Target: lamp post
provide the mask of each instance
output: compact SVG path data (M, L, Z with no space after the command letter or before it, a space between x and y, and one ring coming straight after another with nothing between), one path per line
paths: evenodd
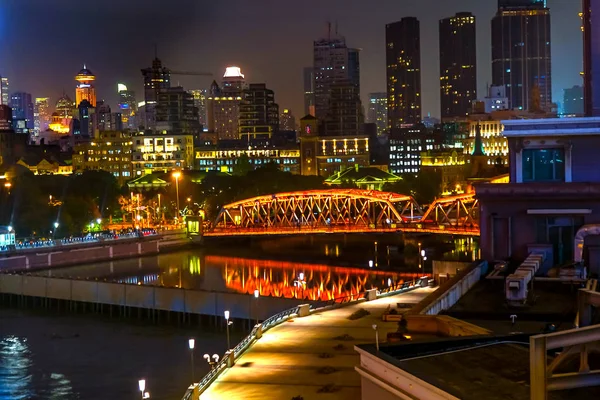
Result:
M227 342L227 349L230 350L231 348L230 341L229 326L234 322L232 322L229 320L230 316L230 312L231 311L227 310L223 312L226 320L226 324Z
M193 338L188 340L188 343L190 351L191 360L192 378L192 383L193 383L195 379L194 362L194 354L195 342L195 338L194 340Z
M217 354L213 354L212 357L213 362L212 360L211 362L211 356L208 354L204 354L203 358L206 360L209 365L211 369L211 370L215 368L215 366L219 361L219 357Z
M255 310L256 316L256 324L258 324L258 307L259 291L260 290L256 289L254 291L254 297L256 300Z
M376 342L376 348L378 352L379 350L379 341L378 332L378 328L376 324L373 324L372 327L375 332Z
M176 216L178 220L179 218L179 214L180 206L179 197L178 182L181 175L181 172L177 171L173 173L173 177L175 178L176 184L176 196L177 212Z
M141 399L149 399L150 397L150 393L145 391L146 385L146 380L144 379L140 379L138 382L138 387L141 393Z
M418 244L419 260L419 269L422 269L422 251L421 249L422 243L419 242Z

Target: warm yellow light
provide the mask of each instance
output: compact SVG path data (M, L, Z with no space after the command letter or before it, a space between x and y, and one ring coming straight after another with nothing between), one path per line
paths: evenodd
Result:
M172 175L177 181L180 178L181 174L181 172L177 171L175 173L174 171Z

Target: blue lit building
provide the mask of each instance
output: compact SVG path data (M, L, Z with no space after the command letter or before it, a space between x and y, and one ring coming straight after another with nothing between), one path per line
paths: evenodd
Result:
M600 15L600 0L583 0L582 10L583 24L584 54L584 109L586 116L600 116L600 18L593 19L592 15Z
M20 130L23 128L30 130L34 130L34 108L31 94L23 92L15 92L10 97L10 107L12 108L13 116L13 125ZM24 134L28 132L20 132Z

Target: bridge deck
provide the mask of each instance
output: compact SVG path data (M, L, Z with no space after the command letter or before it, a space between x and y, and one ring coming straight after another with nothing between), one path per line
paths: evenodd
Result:
M354 350L354 344L375 342L375 333L371 325L378 324L380 340L384 341L387 333L396 330L397 324L393 322L382 322L381 317L388 305L398 303L415 304L429 294L433 289L423 288L409 292L369 302L364 302L300 318L296 318L271 329L239 359L234 367L224 372L201 397L202 400L223 399L233 400L238 399L250 400L257 399L290 399L296 396L301 396L306 399L360 399L360 378L353 368L360 363L358 354ZM349 315L360 309L366 309L371 314L356 320L348 320ZM327 385L333 385L336 390L331 393L319 393L320 389ZM334 339L343 335L349 335L348 340ZM320 357L326 353L331 357L326 358Z
M280 227L264 228L219 228L207 231L203 235L207 237L249 236L284 235L323 234L346 233L421 233L442 234L466 236L479 236L480 233L479 228L467 227L437 226L423 226L419 227L415 224L408 224L404 226L393 228L375 228L355 226L329 227L317 227L285 228Z

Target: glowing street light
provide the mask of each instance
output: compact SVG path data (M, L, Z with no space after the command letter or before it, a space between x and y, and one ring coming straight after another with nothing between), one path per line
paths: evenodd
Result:
M8 226L8 228L7 228L9 233L13 231L13 227L12 226Z
M204 354L203 358L205 359L211 368L212 369L214 369L216 364L219 362L219 355L215 354L212 355L212 360L214 361L211 361L211 356L208 354Z
M256 313L256 324L258 324L258 301L260 294L258 289L255 289L254 292L254 297L256 300L256 307L255 305Z
M192 338L188 340L188 344L190 351L191 360L192 376L192 383L193 383L195 379L194 362L194 353L195 343L195 339Z
M227 345L228 350L231 349L230 340L229 327L233 322L229 320L230 316L230 312L231 311L227 310L223 312L226 320L226 324L227 340Z
M97 218L96 221L98 225L101 225L102 219L101 218Z
M176 215L178 219L179 217L180 207L179 198L179 194L178 183L179 179L181 176L181 172L177 171L176 171L171 175L175 178L176 184L176 195L177 213Z
M138 382L138 386L141 393L141 399L149 399L150 397L150 396L149 392L145 392L146 384L146 380L144 379L140 379Z
M59 222L54 222L54 224L53 224L55 229L57 229L59 226Z

